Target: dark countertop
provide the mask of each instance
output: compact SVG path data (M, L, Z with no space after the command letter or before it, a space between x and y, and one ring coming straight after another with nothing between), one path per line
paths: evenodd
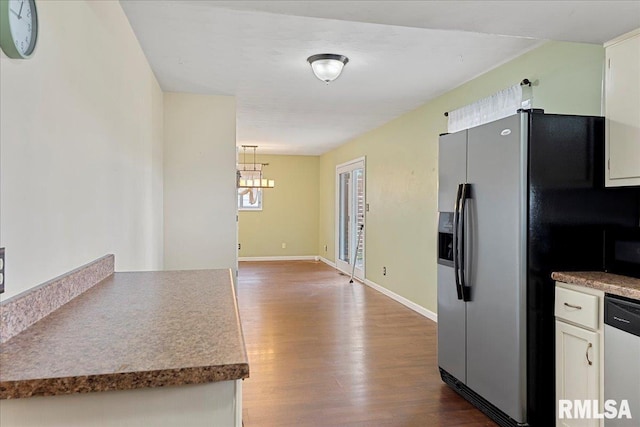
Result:
M640 300L640 279L603 272L553 272L551 278L557 281L600 290L612 294L629 298Z
M115 273L0 346L0 399L190 384L241 379L249 377L249 367L230 269L192 271Z

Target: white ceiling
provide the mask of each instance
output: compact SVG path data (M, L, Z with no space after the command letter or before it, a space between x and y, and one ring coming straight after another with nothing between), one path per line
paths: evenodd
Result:
M237 143L259 145L259 153L318 155L325 152L412 109L445 92L549 40L601 43L640 26L640 1L263 1L219 1L121 0L122 5L163 90L237 96ZM305 58L315 53L334 53L346 55L350 60L341 77L327 86L314 77ZM505 82L505 87L518 82Z

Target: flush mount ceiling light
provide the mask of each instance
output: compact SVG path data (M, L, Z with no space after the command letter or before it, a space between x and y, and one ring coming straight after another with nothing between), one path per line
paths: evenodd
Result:
M330 82L339 77L344 67L350 60L344 55L332 54L317 54L309 57L307 60L309 62L316 77L328 84Z

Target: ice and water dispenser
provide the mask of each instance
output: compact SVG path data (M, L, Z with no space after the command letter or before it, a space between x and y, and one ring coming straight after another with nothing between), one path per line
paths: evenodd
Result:
M453 212L439 212L438 237L438 264L453 267Z

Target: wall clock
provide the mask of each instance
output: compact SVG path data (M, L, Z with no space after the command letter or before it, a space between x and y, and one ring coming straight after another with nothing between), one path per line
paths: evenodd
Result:
M36 44L38 32L38 21L35 0L0 0L0 46L2 50L8 57L18 59L27 59L33 54Z

